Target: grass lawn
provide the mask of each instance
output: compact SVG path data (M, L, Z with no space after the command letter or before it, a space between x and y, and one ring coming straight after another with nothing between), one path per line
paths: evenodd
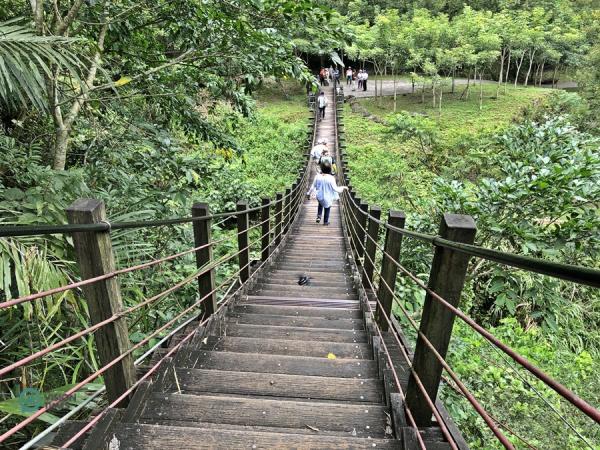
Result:
M463 88L457 85L456 94L444 93L442 113L433 108L431 94L426 93L425 103L421 103L421 93L398 95L396 110L422 114L435 121L439 135L439 143L431 153L424 152L415 140L403 141L388 132L386 126L368 119L357 113L353 113L349 105L345 105L345 118L349 167L352 172L352 182L362 198L375 203L386 209L391 208L422 212L426 205L420 199L431 196L431 185L437 176L465 180L474 180L485 167L481 160L485 155L477 154L475 150L484 135L489 135L502 129L520 117L524 108L541 99L551 91L546 89L509 87L505 95L502 88L499 99L495 99L496 85L484 85L483 109L479 110L479 86L472 90L468 100L459 100ZM359 100L359 104L370 113L385 120L393 114L393 97L384 97L376 100L371 98Z
M304 140L306 135L309 114L304 91L298 83L286 82L279 84L272 82L264 85L255 95L257 106L254 116L243 122L235 132L238 140L244 151L244 159L235 163L243 165L242 169L248 181L258 188L263 196L272 196L288 187L294 181L302 157Z

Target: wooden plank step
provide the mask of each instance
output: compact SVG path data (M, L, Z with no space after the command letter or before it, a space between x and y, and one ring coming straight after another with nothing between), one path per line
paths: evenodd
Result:
M356 432L356 437L382 438L386 436L386 408L378 405L362 405L338 403L308 402L236 397L232 398L217 396L159 393L151 393L148 398L141 413L140 422L151 420L166 424L172 421L195 423L210 423L222 425L237 425L307 430L307 425L319 428L321 434Z
M323 328L327 329L360 330L364 330L364 321L359 319L344 319L328 318L310 317L288 316L259 314L239 313L229 313L226 320L230 323L241 324L293 327Z
M284 262L275 262L272 267L276 270L291 271L302 273L309 272L312 274L321 274L326 273L343 274L348 272L349 266L342 265L336 266L315 266L309 267L304 264L296 264Z
M271 339L321 341L355 343L367 343L367 333L362 331L317 328L274 326L270 326L243 324L227 323L226 335L230 336Z
M242 430L190 427L144 424L120 424L114 431L115 438L121 442L127 443L126 450L153 450L176 449L195 450L214 449L218 450L257 449L287 449L291 448L313 450L329 449L334 450L385 449L399 449L399 442L392 439L372 439L353 437L321 436L316 431L311 435L290 433L258 432L252 429Z
M351 274L347 272L320 272L310 271L306 268L300 269L280 269L274 268L269 273L270 278L274 280L291 278L297 280L301 276L308 274L314 280L324 281L327 280L344 282L352 279Z
M257 284L260 284L265 287L273 289L286 289L294 287L302 288L303 286L297 284L299 276L291 277L274 279L262 277L257 279ZM311 287L334 288L346 288L344 289L354 290L354 285L349 276L346 281L328 281L313 279L311 275L307 274L310 278L308 286Z
M245 302L236 305L232 310L233 312L240 313L282 315L288 316L311 317L316 317L342 319L362 319L363 315L360 310L354 309L326 308L305 307L295 306L283 306L257 305Z
M251 294L265 296L277 296L301 298L318 298L325 297L329 299L339 299L358 300L358 293L354 291L339 290L335 291L328 291L322 290L317 287L311 289L307 288L302 290L292 289L287 290L275 289L266 289L261 286L257 286L252 289Z
M383 387L380 379L356 379L277 374L269 374L198 369L186 369L178 368L177 373L178 386L183 393L196 395L213 394L247 395L252 396L279 397L303 399L361 403L383 403Z
M313 254L304 256L295 254L286 255L282 255L275 261L280 262L285 262L297 264L309 264L314 267L321 266L334 266L345 265L349 264L344 258L340 258L340 255L335 255L328 259L322 259L318 253L316 255L313 250Z
M373 354L371 346L365 343L345 343L325 341L286 340L258 338L251 338L227 336L211 336L198 348L219 351L228 351L242 353L273 354L292 356L328 357L331 352L338 358L345 359L373 359Z
M372 360L329 359L325 358L307 357L261 354L208 351L201 350L193 352L192 362L194 361L193 368L229 371L252 372L256 373L302 375L341 378L378 378L377 363Z

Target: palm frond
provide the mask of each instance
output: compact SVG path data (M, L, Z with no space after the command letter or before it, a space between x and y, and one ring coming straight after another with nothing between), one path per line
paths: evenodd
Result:
M83 65L82 60L71 48L77 39L53 36L40 36L27 27L19 23L20 19L0 23L0 102L10 107L21 106L27 107L32 106L40 110L47 110L46 78L51 76L54 69L73 77L77 83L81 83L79 74Z

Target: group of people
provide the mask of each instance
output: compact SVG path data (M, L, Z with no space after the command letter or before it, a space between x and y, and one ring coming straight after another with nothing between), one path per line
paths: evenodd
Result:
M338 69L333 67L327 68L322 67L319 72L319 81L321 86L327 86L329 82L335 80L339 81L340 77L340 73Z
M312 185L307 194L318 201L318 205L316 223L320 223L322 217L323 219L323 225L329 225L330 209L334 201L339 200L339 194L347 187L338 187L334 176L336 171L336 167L335 158L330 153L327 139L320 139L311 151L311 158L318 165L317 173Z
M351 87L353 91L355 89L354 84L355 80L357 82L357 86L359 90L367 91L367 81L369 76L367 71L364 69L360 69L357 71L352 68L353 67L349 67L346 71L346 85Z

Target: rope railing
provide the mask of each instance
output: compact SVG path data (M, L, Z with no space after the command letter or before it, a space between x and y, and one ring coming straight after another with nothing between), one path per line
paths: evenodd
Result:
M551 388L581 411L600 424L600 412L584 400L558 382L554 380L526 359L500 341L490 333L459 309L452 305L432 290L421 280L386 252L384 248L367 233L363 227L366 238L372 241L382 253L383 257L387 259L399 269L421 288L454 314L460 318L491 344L506 354L524 368ZM381 282L386 286L405 315L429 349L436 357L440 356L425 336L419 330L418 326L410 316L395 293L379 273ZM356 224L361 227L352 208L348 208L349 213ZM351 196L347 194L348 201L352 201ZM389 227L395 231L398 227Z
M147 220L124 222L113 222L105 221L101 223L91 224L65 224L30 226L4 226L0 228L0 237L13 237L36 236L55 234L68 234L78 232L97 232L138 228L145 228L185 224L210 220L220 218L229 219L235 217L241 213L247 214L259 211L266 206L272 207L278 203L286 200L293 193L291 193L278 200L273 200L267 205L263 205L246 209L242 211L236 211L220 213L199 217L188 217L157 220Z
M457 448L446 426L432 400L429 396L420 378L414 368L411 360L397 334L392 333L411 372L419 389L420 390L432 413L440 425L443 433L453 449ZM507 439L497 428L495 424L491 419L488 412L482 407L472 394L457 377L448 366L447 370L459 388L478 413L506 448L513 448ZM395 293L387 283L380 272L375 268L374 271L389 292L398 302L409 319L412 320L406 311L400 303ZM388 325L389 329L393 328L389 315L377 296L375 298L378 308ZM368 309L375 321L377 320L369 302L367 302ZM436 351L436 356L446 368L447 364L440 355ZM373 284L373 280L367 277L367 281L374 292L376 291ZM376 268L375 262L366 251L364 254L371 262ZM356 230L353 222L350 220L346 222L348 226L352 227ZM361 246L366 250L366 246L361 242L354 242ZM353 212L349 208L349 214L356 218ZM380 327L376 327L377 332L381 335ZM349 233L350 239L352 239L353 234ZM407 416L410 410L407 406Z
M594 287L600 287L600 270L593 268L562 263L495 250L475 245L456 242L437 236L396 227L385 222L360 209L350 196L350 201L357 210L369 220L374 221L388 229L405 236L440 247L458 251L472 256L532 272L541 274L560 279Z
M309 166L305 165L291 187L273 199L263 199L261 206L250 208L242 201L235 212L210 214L206 204L196 204L192 210L192 217L149 221L110 223L105 219L103 202L91 200L78 201L67 211L71 224L39 227L0 227L0 237L11 237L68 233L73 235L77 259L81 268L82 280L39 292L0 302L0 311L71 290L81 288L87 301L100 305L104 316L95 316L98 308L90 308L91 325L0 369L1 376L23 367L53 352L66 348L72 342L89 335L103 333L109 339L96 340L102 366L67 390L62 396L51 401L0 435L0 444L73 395L98 377L103 376L111 407L121 404L141 382L151 376L165 359L164 357L139 379L131 378L126 382L128 365L138 364L153 353L158 347L195 320L199 320L199 326L206 323L245 287L248 279L272 260L271 256L285 241L285 237L297 219L310 176ZM116 230L180 224L191 223L194 227L195 247L164 257L116 270L110 240L110 232ZM128 308L123 309L117 279L121 275L148 269L190 254L196 254L197 270L176 283ZM125 320L134 312L152 305L154 309L169 295L187 286L196 279L198 283L199 295L194 302L133 346L130 341ZM211 239L211 229L235 217L238 221L236 233L216 240ZM238 257L238 268L231 274L227 268L226 278L216 286L211 273ZM215 259L211 254L219 245L237 237L239 248ZM134 352L140 350L156 337L163 337L134 362L130 360ZM28 448L59 425L54 424L26 444ZM167 357L174 352L196 332L195 326L193 331L167 353ZM313 124L312 138L307 143L303 160L306 164L315 133ZM115 330L122 321L126 335L119 335ZM89 255L102 255L103 261L89 261ZM262 260L256 268L254 259L256 249ZM248 224L251 213L259 213L259 218ZM104 412L85 427L88 431ZM71 411L58 421L63 422L75 412ZM219 292L224 293L219 302L214 296ZM200 316L192 311L199 309L205 313ZM79 436L74 436L65 446L70 445ZM101 350L102 345L115 348ZM113 376L115 369L120 377Z
M408 417L411 405L415 405L414 396L411 400L411 389L419 391L437 421L441 423L429 402L436 399L439 376L432 396L427 394L418 373L424 370L424 361L433 358L454 382L458 391L464 396L505 448L514 448L512 443L498 428L499 424L478 402L459 379L444 358L451 332L452 320L447 331L448 343L435 345L428 336L427 330L431 323L423 323L423 319L430 309L425 308L420 328L411 316L395 292L396 271L387 271L393 275L382 274L375 261L377 250L382 253L381 266L385 265L386 261L409 278L427 293L426 301L437 303L453 316L458 316L480 335L495 349L504 353L597 423L600 423L600 412L574 393L550 377L516 352L501 342L458 308L458 301L464 280L459 283L456 301L452 302L426 284L401 264L397 256L392 256L386 251L389 240L397 240L395 255L400 253L400 237L404 236L431 244L438 249L463 254L463 268L462 281L467 269L468 258L472 256L541 274L589 286L600 287L600 270L538 259L484 248L467 242L457 242L442 235L436 236L404 229L402 225L392 224L372 215L367 205L357 199L351 188L342 194L343 221L352 251L351 255L355 260L365 287L373 292L377 306L377 315L373 314L368 299L367 308L373 316L377 333L381 334L380 328L384 324L391 330L411 371L408 397L404 405ZM400 339L390 321L392 314L392 303L399 307L417 333L417 350L411 362ZM344 166L343 145L338 150L339 183L347 186L349 181L348 173ZM380 245L378 233L382 229L387 231L385 248ZM384 305L380 300L382 290L391 296L392 302ZM437 249L429 281L441 276L435 275L433 266L440 263ZM374 286L375 274L379 280L379 290ZM589 446L581 434L577 433L578 437ZM452 276L452 267L445 275ZM336 121L336 128L339 133L340 127ZM451 443L446 433L442 430L445 437ZM503 427L518 438L522 438Z

